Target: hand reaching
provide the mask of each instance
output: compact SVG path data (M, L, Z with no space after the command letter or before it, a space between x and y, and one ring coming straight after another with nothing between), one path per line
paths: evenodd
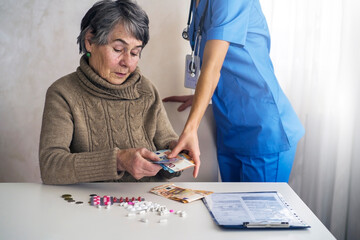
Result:
M163 99L163 102L179 102L184 103L180 105L177 110L180 112L185 110L187 108L191 106L193 101L194 95L187 95L183 96L173 96L167 97Z
M189 156L191 157L195 164L195 167L193 173L194 178L196 178L198 174L200 166L200 151L199 147L198 140L197 132L183 132L180 137L177 145L175 146L170 154L168 154L168 158L173 158L177 156L181 151L185 150L187 151Z

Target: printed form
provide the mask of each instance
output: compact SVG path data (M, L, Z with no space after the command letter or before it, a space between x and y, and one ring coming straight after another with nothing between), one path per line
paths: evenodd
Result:
M234 193L214 193L205 197L203 200L204 202L217 224L224 227L233 228L305 228L310 227L301 220L300 218L285 201L279 193L275 192L236 192Z

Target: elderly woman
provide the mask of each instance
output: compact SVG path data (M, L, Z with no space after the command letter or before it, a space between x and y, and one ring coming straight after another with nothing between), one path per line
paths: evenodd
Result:
M175 175L166 172L157 164L150 162L160 160L153 151L160 149L172 148L176 143L178 137L171 126L157 91L150 81L143 76L137 66L142 50L149 40L149 21L145 12L136 4L129 0L98 1L85 15L81 23L81 30L78 40L80 51L83 55L80 60L80 65L76 71L59 79L49 87L46 96L41 133L39 154L40 160L41 177L45 184L68 184L82 182L107 181L163 181Z

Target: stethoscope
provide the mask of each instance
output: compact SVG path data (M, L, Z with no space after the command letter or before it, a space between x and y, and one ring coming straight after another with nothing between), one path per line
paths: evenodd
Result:
M182 35L182 37L186 40L190 40L189 37L189 31L190 25L192 14L194 4L194 0L191 0L191 2L188 16L187 27L183 30Z
M194 32L193 37L194 46L191 45L192 48L190 70L192 75L195 75L196 70L195 65L195 56L199 56L201 38L203 31L204 23L207 11L208 5L208 0L206 0L206 5L203 13L201 17L199 25L199 29L195 32L195 19L193 24L194 28ZM190 27L190 23L192 18L194 3L195 0L191 0L187 24L186 28L184 29L182 33L182 37L186 40L190 41L189 31ZM195 38L194 40L194 36L195 34Z

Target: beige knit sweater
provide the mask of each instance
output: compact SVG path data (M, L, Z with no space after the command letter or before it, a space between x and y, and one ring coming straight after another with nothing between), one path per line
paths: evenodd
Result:
M137 181L128 172L117 172L116 155L118 149L138 148L143 147L153 151L167 148L170 142L178 139L168 119L157 90L140 72L138 68L122 85L113 85L96 74L88 64L86 58L82 57L77 71L61 78L51 85L47 91L41 132L39 155L41 175L44 184L67 184L83 182L106 181ZM163 181L168 176L162 169L155 177L144 177L139 181Z

